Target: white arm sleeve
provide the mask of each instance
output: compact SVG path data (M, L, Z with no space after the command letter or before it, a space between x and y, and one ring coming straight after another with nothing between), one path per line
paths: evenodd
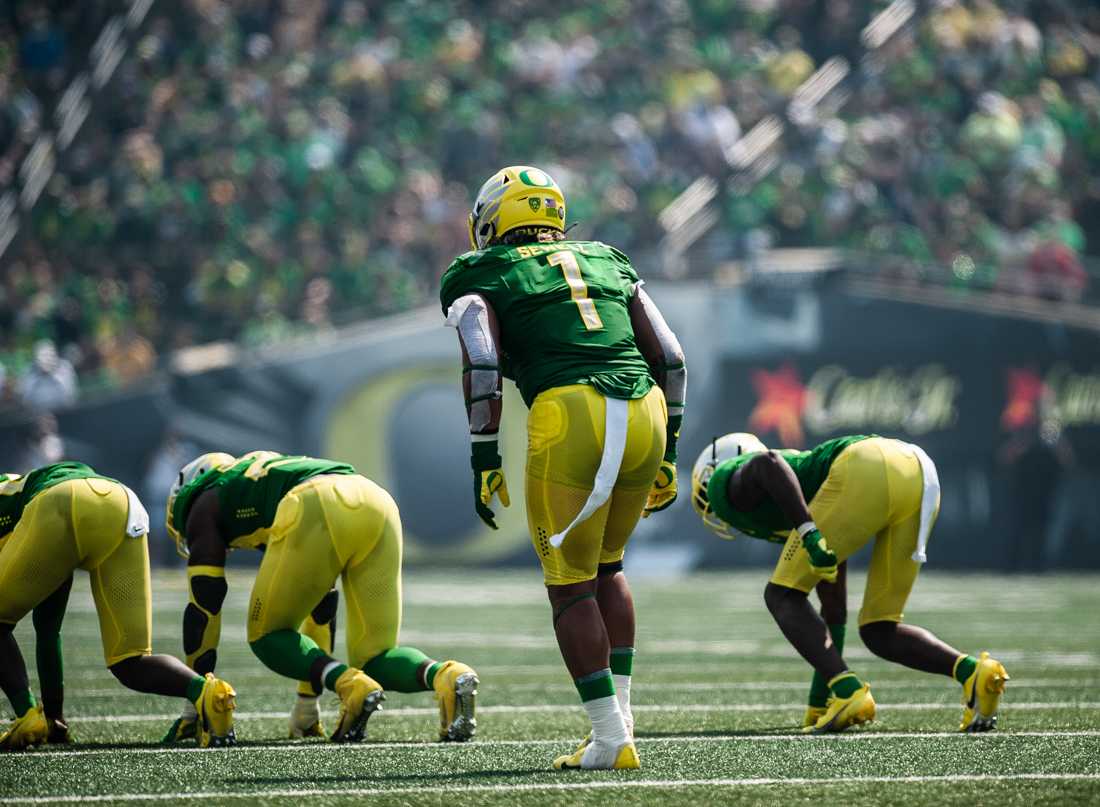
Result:
M485 300L479 295L471 294L458 298L449 308L445 324L456 329L469 357L470 366L463 371L470 373L469 419L471 432L480 432L490 424L490 401L502 397L499 390L500 376L497 349L492 338Z
M659 369L663 371L664 379L662 386L670 416L683 415L686 398L686 384L687 374L683 351L676 337L667 324L656 305L642 287L642 282L635 284L635 294L657 338L661 351L663 364Z

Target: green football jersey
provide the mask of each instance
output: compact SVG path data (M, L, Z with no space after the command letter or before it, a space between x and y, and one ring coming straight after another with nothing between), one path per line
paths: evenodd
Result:
M62 462L41 467L24 475L0 474L0 537L7 535L16 525L20 519L25 508L37 494L62 482L85 478L97 478L110 479L96 472L88 465L77 462Z
M752 452L724 461L717 466L708 483L707 494L713 512L741 533L754 537L776 542L785 542L789 533L796 525L791 524L771 498L765 498L754 510L746 512L734 509L728 500L727 493L729 480L733 473L761 452ZM782 449L778 451L794 471L806 502L811 502L825 480L835 459L849 446L875 435L851 435L828 440L809 450Z
M297 485L315 476L331 474L357 474L351 465L339 462L302 456L292 456L258 450L238 458L231 466L211 469L179 490L172 505L172 525L184 536L188 513L199 495L209 489L216 489L220 507L220 532L226 543L239 548L252 548L267 541L261 531L272 525L279 504L288 491Z
M637 346L627 307L639 277L624 254L600 242L566 241L515 246L496 246L458 256L442 277L440 297L444 315L457 298L474 292L487 298L499 321L504 365L515 381L528 408L539 393L551 388L577 383L588 384L607 397L632 400L646 395L655 382Z

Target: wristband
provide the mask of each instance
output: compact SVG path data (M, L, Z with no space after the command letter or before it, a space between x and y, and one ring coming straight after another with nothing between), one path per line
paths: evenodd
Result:
M808 533L817 529L815 522L811 520L803 523L796 528L800 540L805 538Z
M669 415L666 426L666 447L664 459L675 464L677 458L677 443L681 427L683 415Z
M490 470L501 467L502 461L499 451L498 439L496 434L487 435L473 434L471 438L471 466L474 471Z

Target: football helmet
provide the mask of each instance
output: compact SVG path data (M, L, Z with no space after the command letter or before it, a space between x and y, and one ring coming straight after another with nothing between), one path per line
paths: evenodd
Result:
M468 219L470 241L473 249L483 249L508 232L519 227L544 227L565 232L565 198L560 188L549 175L535 167L519 165L503 168L486 181L479 191Z
M212 469L229 466L237 460L232 455L222 452L209 452L201 455L188 463L181 468L177 478L170 490L166 507L166 529L175 542L178 554L185 559L189 557L189 549L180 529L173 522L172 513L176 498L181 489Z
M711 510L707 490L708 483L717 465L726 460L745 454L766 451L766 447L754 434L737 432L715 438L699 455L692 468L692 505L707 527L721 537L730 540L741 535L734 528L722 520Z

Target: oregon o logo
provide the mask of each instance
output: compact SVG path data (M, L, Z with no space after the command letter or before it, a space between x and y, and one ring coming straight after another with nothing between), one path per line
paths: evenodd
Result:
M351 390L329 413L322 440L324 456L353 464L357 470L393 495L402 511L404 554L409 560L445 563L484 563L513 556L528 543L523 478L526 456L526 410L513 383L506 381L500 445L506 474L510 472L517 483L510 507L493 506L499 530L492 530L475 515L469 460L469 439L463 410L459 371L452 363L431 362L373 375ZM438 501L449 491L453 496L441 512ZM503 478L489 481L499 487ZM425 418L424 406L432 413ZM434 510L427 502L437 501Z
M549 187L554 187L554 183L552 179L539 169L533 168L529 168L519 173L518 177L525 185L544 188Z

